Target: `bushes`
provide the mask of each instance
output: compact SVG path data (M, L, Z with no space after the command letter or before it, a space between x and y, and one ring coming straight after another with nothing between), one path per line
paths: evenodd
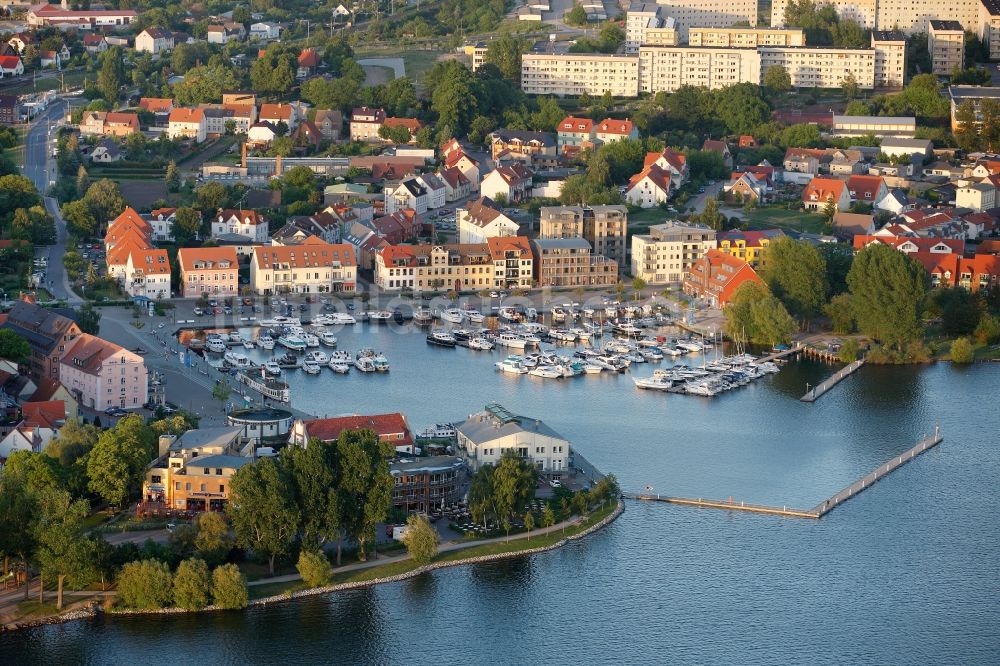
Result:
M968 338L961 337L955 340L951 345L950 356L953 363L966 364L972 363L974 359L974 350L972 345Z
M227 564L216 568L212 574L212 592L214 605L223 609L239 609L246 608L248 601L248 595L246 579L235 564Z
M204 560L192 558L181 562L174 577L174 597L176 605L189 611L198 611L209 605L210 593L210 580L208 567Z
M992 315L984 315L980 320L975 330L974 334L976 341L982 344L992 344L1000 341L1000 319Z
M168 565L156 560L148 559L138 562L132 562L123 566L118 578L118 590L121 601L127 607L146 610L154 610L163 608L169 605L173 599L172 578Z
M438 533L425 517L413 513L407 520L407 528L402 538L411 557L420 565L428 564L438 552Z
M858 359L859 351L859 345L857 340L851 339L845 342L841 347L838 354L841 361L845 363L852 363Z
M297 569L303 580L310 587L322 587L331 583L333 575L333 571L329 561L322 551L307 551L303 550L300 554L297 565Z
M875 365L887 365L931 362L931 351L923 341L915 341L906 344L901 351L888 345L874 345L866 355L866 362Z

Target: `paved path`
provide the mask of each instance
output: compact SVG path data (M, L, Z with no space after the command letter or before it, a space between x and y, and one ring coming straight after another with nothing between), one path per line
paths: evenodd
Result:
M144 543L148 540L163 544L168 542L169 536L169 532L165 529L158 529L154 530L144 530L112 532L103 532L101 535L105 541L112 545L118 545L126 543L133 543L140 544Z
M439 548L439 553L449 552L467 549L488 544L519 540L546 534L561 530L567 527L581 524L582 518L576 517L547 528L541 528L534 530L530 534L524 533L515 534L508 537L504 536L467 542L463 541L443 543ZM359 562L335 568L333 573L339 573L360 570L411 559L408 553L394 556L384 556L364 562ZM289 574L249 582L247 586L257 586L266 584L288 582L300 580L301 576L297 574Z

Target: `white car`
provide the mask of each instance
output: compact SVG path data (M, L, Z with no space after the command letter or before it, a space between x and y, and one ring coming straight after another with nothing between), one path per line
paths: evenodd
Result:
M560 488L562 485L560 480L558 479L554 479L550 480L550 485L554 488Z

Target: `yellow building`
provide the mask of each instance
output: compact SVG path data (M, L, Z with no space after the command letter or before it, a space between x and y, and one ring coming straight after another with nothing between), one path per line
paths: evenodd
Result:
M805 46L806 42L804 31L800 28L793 28L781 29L775 28L731 27L716 28L704 27L691 27L688 33L688 45L693 46L699 46L733 48L754 48L760 46Z
M766 266L766 253L767 249L773 241L786 235L779 229L770 229L755 231L734 231L719 233L717 237L718 249L746 262L758 271Z

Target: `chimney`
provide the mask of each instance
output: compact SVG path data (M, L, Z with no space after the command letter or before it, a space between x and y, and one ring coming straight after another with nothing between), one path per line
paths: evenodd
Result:
M535 422L535 430L538 431L540 426L540 420L536 419Z

